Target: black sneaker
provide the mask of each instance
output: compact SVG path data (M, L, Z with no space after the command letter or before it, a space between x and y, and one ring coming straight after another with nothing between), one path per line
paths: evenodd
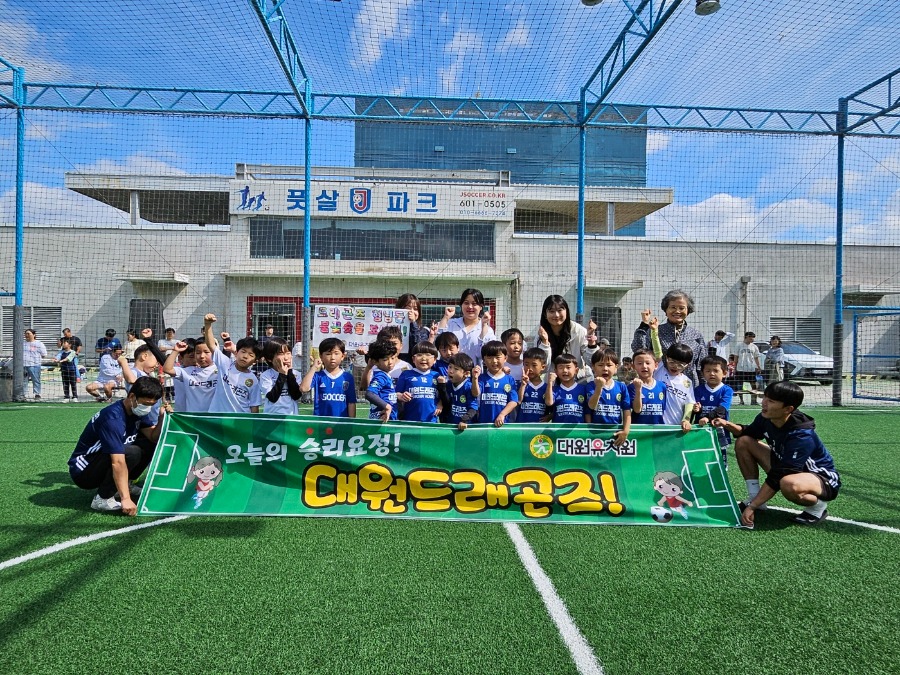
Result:
M819 524L827 518L828 513L827 509L818 517L806 511L802 511L790 520L793 522L802 525L813 526Z

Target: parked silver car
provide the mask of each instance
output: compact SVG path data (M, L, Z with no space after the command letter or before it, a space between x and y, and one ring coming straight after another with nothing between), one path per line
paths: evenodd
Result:
M785 353L784 374L785 379L804 380L810 380L829 385L833 382L834 361L832 357L821 355L803 343L790 341L782 341L782 347ZM770 347L768 342L757 341L755 343L761 354L760 360L764 369L765 354Z

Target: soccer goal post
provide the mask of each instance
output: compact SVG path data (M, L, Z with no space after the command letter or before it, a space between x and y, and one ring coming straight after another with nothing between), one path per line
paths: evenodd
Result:
M892 401L900 401L900 307L877 307L855 308L853 316L853 367L852 398Z

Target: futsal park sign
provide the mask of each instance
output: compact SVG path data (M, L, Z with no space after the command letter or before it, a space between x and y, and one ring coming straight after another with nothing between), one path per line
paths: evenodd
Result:
M739 514L720 457L714 432L707 427L683 433L679 427L633 426L627 443L617 447L611 442L615 428L592 425L539 425L471 426L462 433L451 426L298 416L175 413L165 416L162 432L137 509L143 517L175 514L212 515L328 516L441 519L499 522L548 522L725 527L737 527Z

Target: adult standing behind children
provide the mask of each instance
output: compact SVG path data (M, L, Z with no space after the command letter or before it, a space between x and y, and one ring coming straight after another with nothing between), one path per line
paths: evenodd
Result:
M661 301L661 308L666 315L666 321L659 325L658 334L663 353L672 345L677 343L687 345L691 350L693 355L690 365L684 372L696 387L699 383L699 363L708 354L706 342L701 332L687 323L687 317L695 311L695 305L692 297L683 290L677 289L668 292ZM652 313L648 308L642 311L642 322L635 331L631 347L633 352L644 349L652 349L650 337L650 328L648 321Z
M26 381L31 379L32 385L34 400L41 400L41 363L42 359L47 357L47 350L45 345L40 341L36 339L36 333L33 328L24 330L24 348L23 353L24 375Z
M421 305L417 296L411 293L405 293L398 298L395 304L395 309L407 309L408 317L410 322L409 327L408 344L410 349L420 342L427 341L431 341L431 329L422 325L421 309ZM412 365L412 360L409 352L399 354L400 358Z
M133 363L135 359L135 352L137 348L147 343L143 340L138 338L135 329L128 329L126 332L126 341L124 345L124 357L129 363Z
M744 404L744 393L748 388L751 392L751 402L753 406L757 404L756 385L756 376L761 374L760 353L758 348L754 343L756 335L751 331L746 331L743 341L736 349L737 359L733 387Z
M486 343L496 340L495 334L490 324L491 317L489 312L484 311L485 303L483 294L478 289L470 288L464 290L460 297L461 317L454 317L455 307L445 307L444 314L437 326L438 334L448 331L454 333L459 341L459 351L470 356L475 364L480 364L482 358L481 349Z
M555 364L555 359L562 354L570 354L574 357L577 370L576 379L593 379L590 363L592 355L599 349L596 338L596 326L592 320L587 328L573 321L567 301L560 295L553 294L547 297L543 303L540 322L536 335L535 347L543 350L546 355L546 362Z

